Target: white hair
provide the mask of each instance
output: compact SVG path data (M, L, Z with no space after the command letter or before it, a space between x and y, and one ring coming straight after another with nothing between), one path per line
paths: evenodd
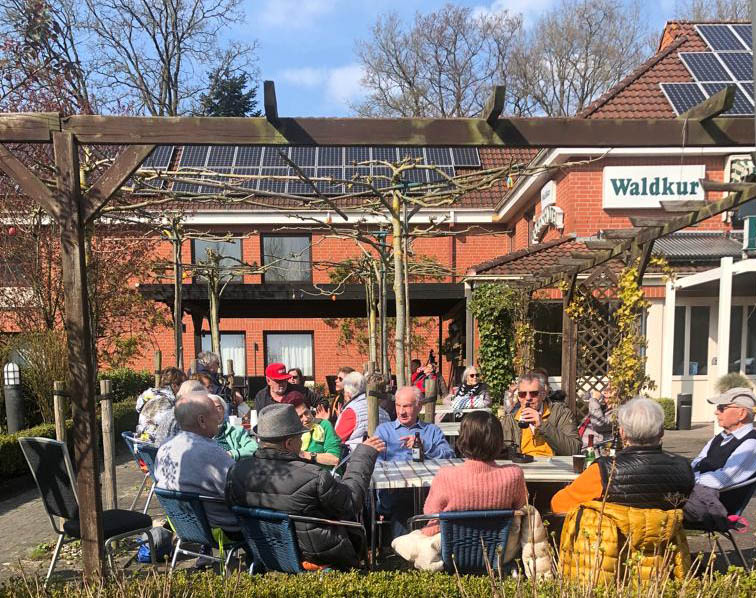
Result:
M198 364L205 367L220 366L220 357L218 354L211 351L200 352L197 356L197 360Z
M635 445L655 445L663 434L664 418L664 412L658 402L648 398L636 397L620 407L618 414L618 422L629 442Z
M479 373L478 369L476 366L472 365L473 366L467 366L463 372L462 377L462 382L463 384L467 384L467 380L470 373L474 372Z
M198 380L185 380L181 385L176 395L176 399L178 400L191 393L203 393L207 394L207 391L203 384Z
M402 387L397 391L395 395L395 399L402 393L410 392L416 404L417 405L421 405L423 397L420 389L415 386L408 385Z
M346 375L343 380L343 390L345 395L348 394L352 398L364 393L365 393L366 385L365 378L360 372L355 371Z
M175 418L181 429L190 431L196 428L198 416L210 413L215 407L207 393L197 392L189 392L182 397L176 404L174 410Z

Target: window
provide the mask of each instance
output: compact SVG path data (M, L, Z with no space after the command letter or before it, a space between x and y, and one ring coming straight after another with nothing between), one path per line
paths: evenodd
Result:
M226 362L233 359L234 376L246 376L246 354L245 333L232 333L222 332L220 340L221 352L221 370L225 372ZM208 351L212 350L211 336L209 332L202 331L202 351Z
M756 374L756 305L742 305L731 307L730 334L729 357L728 371L751 375Z
M264 282L308 282L312 280L311 265L311 240L310 236L264 235L262 239L262 245L263 265L268 267L264 273Z
M313 346L313 332L289 332L279 333L265 332L264 336L265 348L265 365L272 363L284 363L287 369L300 368L307 379L313 379L314 371Z
M708 356L710 308L706 306L677 306L675 310L675 331L673 353L673 375L682 375L687 376L706 375L708 371Z
M534 339L535 343L535 349L534 362L536 367L542 367L546 369L550 376L561 376L562 342L562 315L563 307L561 303L537 303L532 312L535 331Z
M241 239L234 239L226 241L212 241L197 239L192 240L192 263L196 264L207 261L207 254L208 250L213 250L223 257L220 261L221 267L234 267L238 266L242 259L242 248ZM241 281L241 277L235 277L234 280Z

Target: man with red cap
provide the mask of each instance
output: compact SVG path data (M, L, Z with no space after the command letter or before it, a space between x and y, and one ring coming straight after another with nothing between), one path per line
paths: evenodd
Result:
M295 390L303 394L305 402L309 408L317 398L313 391L306 387L290 383L291 376L288 372L287 367L282 363L271 363L266 367L265 372L267 386L259 391L255 396L255 409L258 413L265 407L269 405L284 402L286 396L290 391Z

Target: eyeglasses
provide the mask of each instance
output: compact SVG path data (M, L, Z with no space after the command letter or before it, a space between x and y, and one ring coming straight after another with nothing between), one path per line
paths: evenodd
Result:
M525 398L529 396L532 397L536 397L540 396L541 392L540 390L536 390L526 391L522 390L524 391L518 391L518 396L521 398Z
M479 376L479 374L475 373L471 373L467 375L469 376L467 377L474 378L478 378Z
M340 376L338 377L337 378L338 381L343 381L344 379L344 378Z
M725 410L731 407L743 408L739 405L727 404L720 404L716 406L716 411L720 413L724 413Z

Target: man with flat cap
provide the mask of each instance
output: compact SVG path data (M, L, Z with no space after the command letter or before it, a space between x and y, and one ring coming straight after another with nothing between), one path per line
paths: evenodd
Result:
M384 443L377 437L367 439L353 450L344 475L340 481L316 463L300 458L302 435L308 431L303 425L294 407L289 404L273 404L262 409L258 415L258 423L253 431L258 437L259 447L253 456L239 460L229 471L226 484L226 500L231 504L270 509L291 514L335 520L356 520L356 515L362 512L365 497L378 454L385 449ZM346 528L335 526L320 526L314 523L294 522L304 567L312 565L347 569L359 565L359 544L357 538L353 541Z
M716 406L715 414L722 432L709 441L691 464L695 476L696 484L684 508L686 522L709 529L718 529L723 530L737 526L737 522L728 519L728 507L720 501L720 491L756 476L756 431L753 426L756 397L751 389L743 387L730 389L718 396L707 401Z

